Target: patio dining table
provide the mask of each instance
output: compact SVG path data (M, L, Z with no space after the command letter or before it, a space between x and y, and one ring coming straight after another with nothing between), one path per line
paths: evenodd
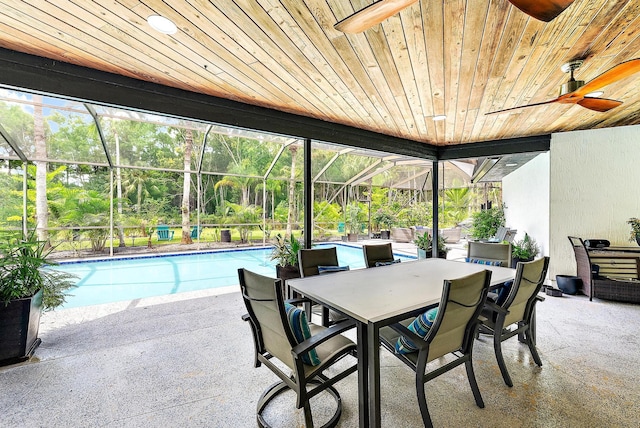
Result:
M360 427L380 427L381 421L380 396L380 368L379 331L382 327L418 314L430 307L437 305L440 300L445 279L453 279L475 273L484 269L492 271L491 285L496 285L514 278L515 269L460 262L436 258L399 263L381 267L348 271L289 280L288 286L299 293L356 321L357 331L359 418Z

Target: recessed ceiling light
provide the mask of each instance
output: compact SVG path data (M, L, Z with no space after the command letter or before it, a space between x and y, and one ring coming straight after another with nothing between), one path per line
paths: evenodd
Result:
M602 96L604 93L604 91L595 91L590 93L589 93L584 96L587 97L591 97L593 98Z
M514 167L518 165L517 163L508 163L504 166L509 167Z
M169 19L162 16L156 15L152 15L147 18L148 24L154 29L162 33L167 34L175 34L177 31L177 26Z
M446 115L436 115L432 117L433 122L434 121L441 121L446 119Z

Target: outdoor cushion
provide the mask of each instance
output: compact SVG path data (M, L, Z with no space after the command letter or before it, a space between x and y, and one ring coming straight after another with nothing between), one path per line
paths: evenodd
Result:
M312 336L310 330L307 320L305 311L295 306L285 302L285 309L289 325L297 344L301 343ZM303 362L308 365L315 366L319 365L321 362L315 349L312 349L301 357Z
M321 274L331 273L335 272L346 271L350 270L349 266L318 266L318 273Z
M429 310L417 317L407 328L424 339L427 335L438 313L438 307ZM400 354L406 354L418 351L418 349L411 340L408 339L401 335L398 339L395 346L395 351Z
M391 261L385 262L380 262L382 261L375 262L375 267L391 265L393 264L400 263L401 261L401 259L396 259Z
M502 266L502 262L501 261L497 261L485 260L482 259L468 258L469 257L465 258L465 262L485 265L496 266Z

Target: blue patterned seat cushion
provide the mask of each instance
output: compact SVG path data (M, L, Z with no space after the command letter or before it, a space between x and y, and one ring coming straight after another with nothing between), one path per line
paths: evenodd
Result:
M502 266L502 262L500 261L493 261L480 259L470 258L466 257L468 258L465 258L465 262L485 265L496 266Z
M338 272L345 271L349 271L351 267L347 266L318 266L318 270L319 274L324 274Z
M379 261L375 262L375 267L391 265L393 264L400 263L401 261L401 259L395 259L395 260L384 262Z
M285 303L285 309L289 325L297 344L301 343L311 337L310 329L307 320L305 311L288 303ZM307 365L316 366L320 364L320 360L315 349L312 349L301 356L302 361Z
M438 307L429 310L417 317L408 327L409 330L415 333L424 339L427 335L438 313ZM403 336L400 336L397 341L395 347L395 351L400 354L406 354L418 351L418 349L411 340L408 339Z

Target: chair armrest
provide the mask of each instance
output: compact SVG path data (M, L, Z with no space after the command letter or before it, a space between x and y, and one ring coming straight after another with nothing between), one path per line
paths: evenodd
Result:
M506 315L510 312L507 309L502 307L498 305L494 302L489 300L486 300L484 304L484 309L490 310L491 311L502 314Z
M539 301L545 301L545 298L541 296L537 295L536 295L535 299Z
M296 305L303 303L312 303L314 302L310 299L305 297L301 297L297 298L294 298L285 300L285 303L288 303L295 306Z
M248 313L243 315L242 316L242 320L245 321L250 321L251 319L249 314Z
M417 348L421 351L427 348L428 346L427 342L421 337L407 328L407 327L399 323L395 323L389 326L389 327L409 339L415 346Z
M345 320L337 323L304 341L292 348L292 353L297 356L307 352L325 342L333 337L338 335L356 326L355 321L351 320Z

